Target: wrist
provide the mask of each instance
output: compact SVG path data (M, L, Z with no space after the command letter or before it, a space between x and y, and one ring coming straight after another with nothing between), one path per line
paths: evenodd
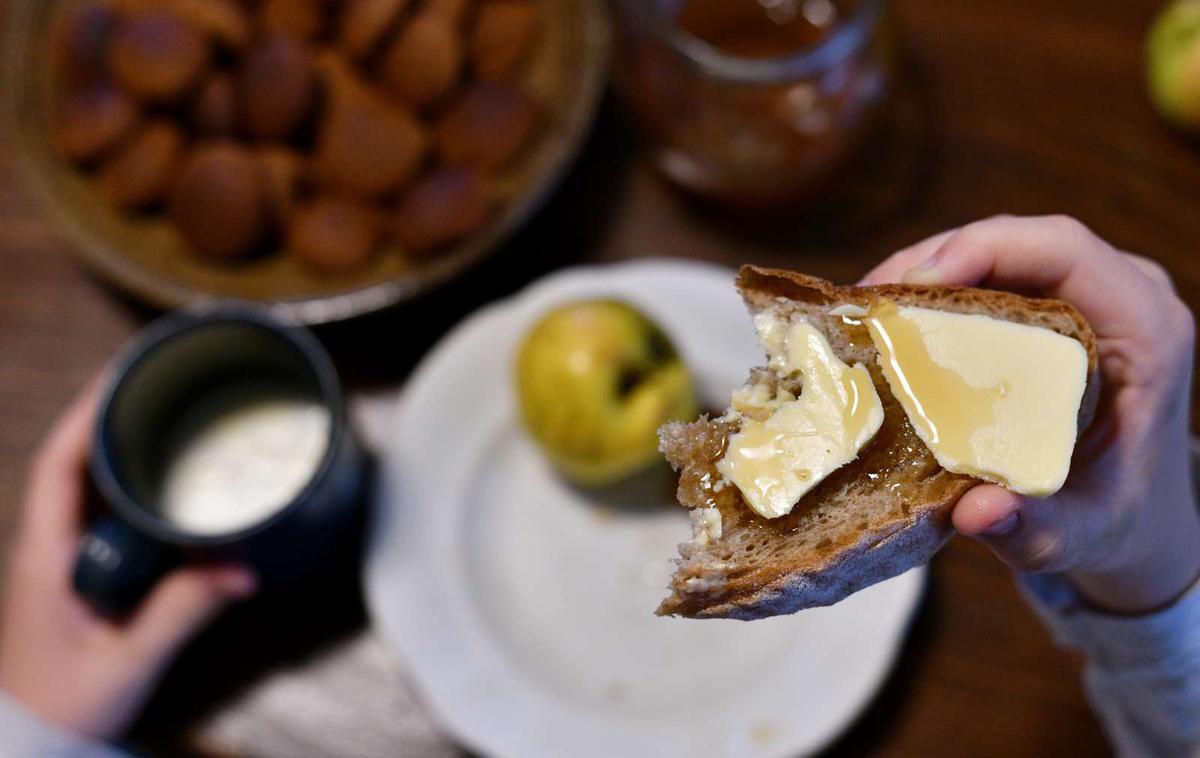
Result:
M1081 598L1099 611L1119 615L1139 615L1152 613L1170 606L1200 580L1200 516L1192 500L1179 511L1179 517L1164 525L1157 539L1146 547L1145 555L1117 569L1067 571L1066 576Z
M117 758L128 755L123 751L109 747L100 741L77 732L52 720L6 690L0 689L0 728L5 754L37 756L47 755L95 758Z
M1113 575L1068 572L1067 577L1081 599L1098 611L1109 614L1130 616L1151 614L1169 607L1182 596L1200 580L1200 568L1190 572L1179 571L1165 574L1127 572Z

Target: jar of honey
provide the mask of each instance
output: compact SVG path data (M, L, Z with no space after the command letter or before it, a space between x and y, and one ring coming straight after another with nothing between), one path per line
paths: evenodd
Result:
M885 94L889 78L891 47L882 0L618 0L617 86L649 141L654 163L663 174L690 191L737 206L759 208L786 206L812 196L852 152Z

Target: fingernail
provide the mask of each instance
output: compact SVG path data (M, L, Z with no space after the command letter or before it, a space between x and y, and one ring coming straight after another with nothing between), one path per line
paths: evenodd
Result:
M902 279L903 283L909 284L930 285L936 285L941 283L941 279L940 272L934 269L928 269L924 270L918 269L912 269L905 273Z
M909 284L917 284L934 285L942 283L942 279L941 272L933 266L936 265L926 261L918 267L908 270L902 277L903 282Z
M226 590L231 596L238 598L244 598L252 595L256 592L258 585L257 577L251 572L247 571L240 571L226 576L223 583Z
M981 532L981 535L987 537L1003 537L1012 533L1017 527L1019 523L1019 514L1014 512L1006 516Z
M918 284L938 284L942 282L942 277L937 267L941 259L940 250L921 262L916 266L906 271L902 278L903 283Z

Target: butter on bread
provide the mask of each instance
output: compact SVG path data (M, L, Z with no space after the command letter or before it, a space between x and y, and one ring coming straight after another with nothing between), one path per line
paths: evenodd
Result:
M660 450L680 473L679 502L688 508L704 509L703 523L720 525L703 531L702 538L682 545L670 592L657 613L692 617L755 619L835 603L852 593L928 561L952 534L948 514L958 497L981 480L944 470L917 434L879 368L877 350L864 329L841 318L846 306L868 309L887 299L895 304L989 317L1048 329L1079 341L1087 352L1087 383L1079 409L1078 430L1090 424L1099 393L1095 336L1082 316L1068 303L989 290L911 285L840 287L823 280L791 272L747 266L740 271L737 284L752 313L774 312L781 318L801 317L823 334L838 358L849 365L866 365L884 408L884 423L852 462L836 470L805 495L789 514L768 520L751 511L739 490L723 481L717 468L731 435L739 431L741 417L734 412L718 418L668 424L660 430ZM768 369L753 369L748 385L795 394L802 391Z

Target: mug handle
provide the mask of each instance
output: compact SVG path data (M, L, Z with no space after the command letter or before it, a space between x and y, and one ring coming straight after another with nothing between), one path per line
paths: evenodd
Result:
M94 609L107 616L122 616L133 610L156 582L179 562L179 556L173 548L146 537L115 517L107 516L94 523L80 541L73 573L73 587Z

